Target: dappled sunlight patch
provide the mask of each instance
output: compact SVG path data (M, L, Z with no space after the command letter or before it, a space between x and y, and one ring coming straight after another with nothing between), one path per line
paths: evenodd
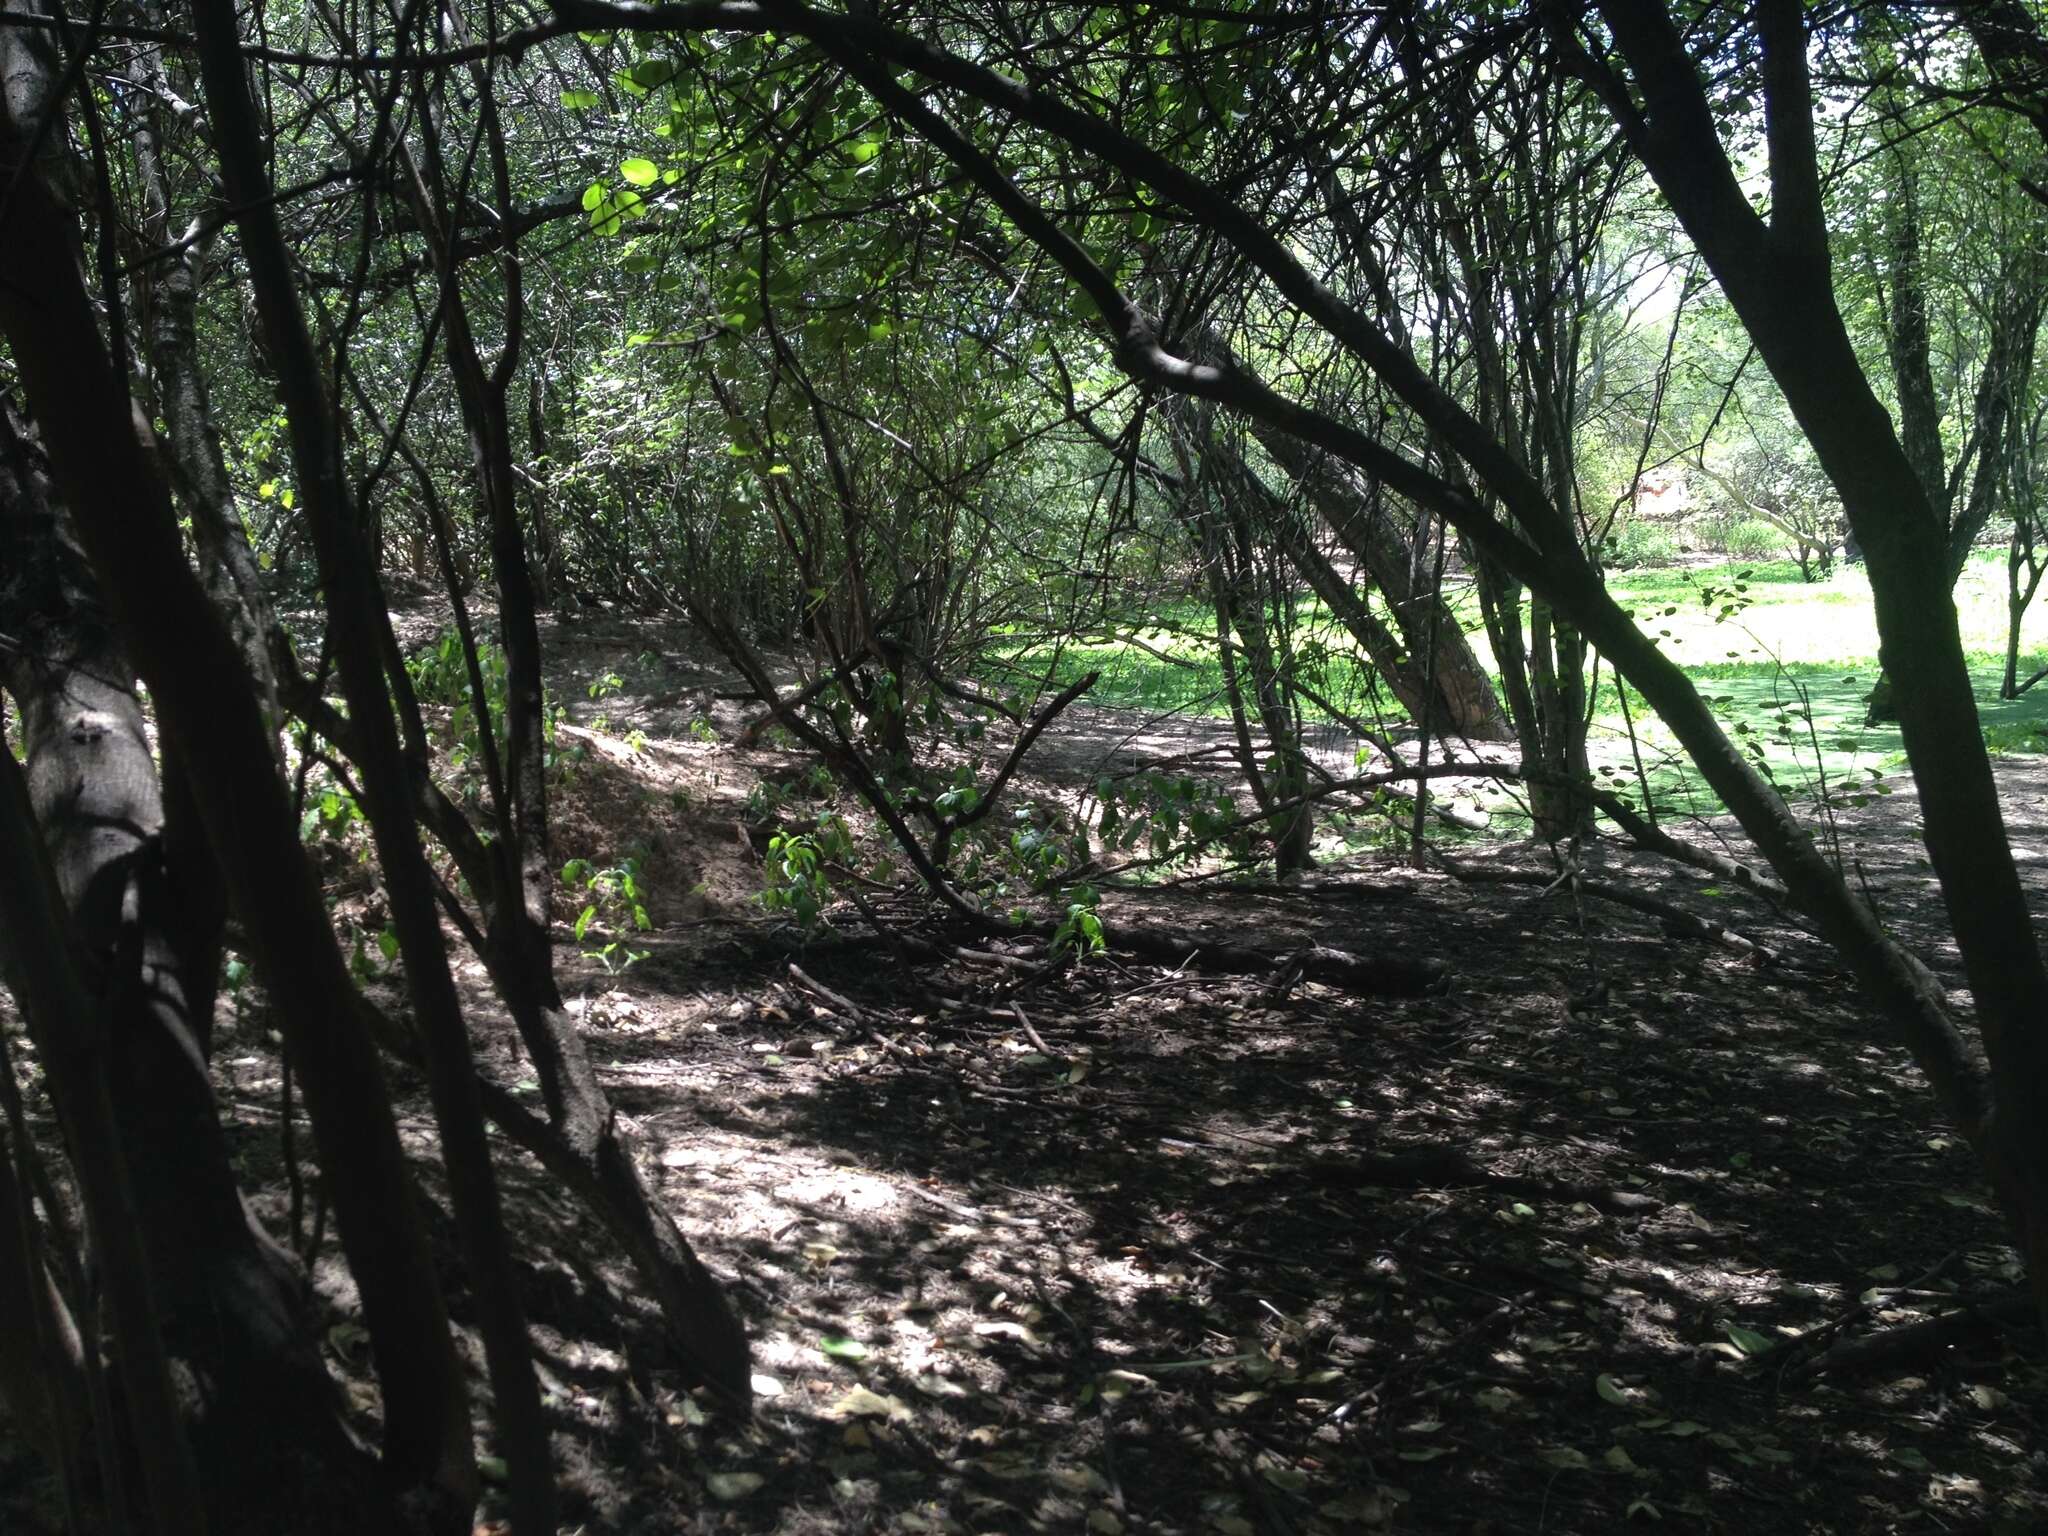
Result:
M866 929L828 923L791 956L755 929L659 927L628 975L575 988L587 1035L679 1222L734 1289L755 1338L759 1430L727 1435L657 1390L658 1429L688 1499L736 1531L1118 1529L1332 1535L1353 1529L1701 1527L1730 1510L1903 1523L1985 1512L2039 1494L2023 1449L2040 1392L1995 1337L1913 1371L1925 1388L1799 1374L1828 1343L1912 1323L2011 1282L2010 1259L1960 1142L1919 1120L1919 1080L1801 934L1742 906L1787 963L1760 967L1601 907L1581 929L1569 901L1370 866L1374 901L1268 892L1253 904L1159 889L1109 894L1100 910L1111 952L1070 970L885 958ZM1286 950L1311 938L1368 953L1434 951L1454 960L1447 995L1400 999L1145 962L1116 949L1119 930L1141 926ZM1910 921L1920 882L1910 824L1882 825L1858 810L1843 827L1890 919ZM565 1399L589 1435L634 1433L633 1400L599 1362ZM1680 894L1706 912L1736 905L1612 853L1601 876ZM1116 716L1080 715L1075 753L1117 751ZM649 750L616 768L647 783L697 755ZM1137 751L1204 745L1174 723ZM1978 1385L2010 1396L1989 1409L1967 1394Z

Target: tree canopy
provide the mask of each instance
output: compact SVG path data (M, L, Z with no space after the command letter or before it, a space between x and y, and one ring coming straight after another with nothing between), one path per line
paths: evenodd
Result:
M759 1372L729 1286L692 1249L617 1104L565 966L635 967L654 943L645 857L578 843L577 765L613 741L614 661L566 679L582 635L690 636L747 717L728 745L790 753L817 793L760 783L748 801L765 915L798 945L843 929L879 964L1068 968L1116 946L1184 967L1193 941L1116 915L1117 894L1213 883L1297 893L1353 849L1482 882L1470 844L1526 856L1512 878L1655 915L1684 940L1777 953L1696 906L1734 891L1811 937L1932 1091L1896 1104L1965 1142L2048 1317L2048 977L1981 707L2024 695L2029 607L2047 569L2034 472L2048 405L2034 362L2048 298L2048 16L2025 1L1952 7L1666 4L1361 6L1306 0L1017 5L1004 0L535 0L529 4L0 4L0 847L0 969L28 1042L10 1084L0 1220L0 1395L55 1471L76 1528L468 1530L480 1492L464 1337L478 1344L506 1518L524 1536L564 1518L507 1167L514 1147L586 1214L712 1411L745 1417ZM1747 653L1685 655L1677 603L1630 596L1633 572L1669 568L1721 634L1742 631L1760 565L1782 558L1803 585L1867 583L1870 729L1896 722L1900 763L1849 763L1817 725L1816 678L1775 657L1768 705L1730 691ZM287 1127L301 1095L321 1190L310 1244L294 1169L290 1248L245 1202L214 1037L248 977L276 1039ZM1918 928L1879 908L1840 830L1904 769L1933 886ZM304 1285L328 1206L377 1383L375 1426L334 1392ZM1458 957L1312 941L1271 962L1274 998L1308 980L1362 996L1433 993ZM1615 842L1684 873L1694 905L1600 876ZM1216 720L1213 748L1148 765L1130 744L1163 718ZM440 1170L427 1200L393 1071L423 1093ZM1999 567L1991 649L1958 594ZM1498 1180L1458 1152L1404 1171ZM842 1022L862 1006L790 967ZM1129 731L1079 769L1061 745ZM673 789L677 813L707 828L726 814Z

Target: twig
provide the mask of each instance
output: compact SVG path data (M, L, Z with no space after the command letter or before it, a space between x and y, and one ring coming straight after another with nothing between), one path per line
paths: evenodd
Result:
M794 963L789 963L788 974L802 986L838 1007L857 1023L865 1021L864 1011L854 1002L815 980Z
M1011 1010L1033 1047L1042 1054L1050 1058L1059 1059L1056 1053L1051 1050L1037 1032L1020 1006L1012 1002Z
M2026 1325L2034 1314L2034 1301L2026 1291L2015 1291L1979 1302L1968 1303L1957 1310L1923 1321L1837 1343L1800 1371L1799 1375L1851 1374L1933 1357L1941 1350L1973 1336L2010 1325Z

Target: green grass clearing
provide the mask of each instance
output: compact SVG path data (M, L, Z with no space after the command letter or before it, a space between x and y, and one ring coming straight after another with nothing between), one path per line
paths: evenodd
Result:
M1902 774L1903 746L1896 727L1864 728L1865 697L1877 677L1877 633L1867 580L1860 567L1840 567L1829 581L1806 584L1790 562L1732 564L1616 572L1609 588L1713 700L1737 740L1756 743L1762 760L1792 803L1810 802L1823 790L1867 793ZM1064 648L1054 673L1057 687L1094 668L1103 674L1092 701L1148 713L1227 714L1209 611L1200 603L1183 601L1136 619L1123 637ZM1981 719L1994 752L2048 752L2048 684L2014 701L1999 700L2005 620L2004 557L1990 551L1974 557L1955 589ZM1400 718L1345 634L1313 598L1296 603L1297 646L1306 658L1304 679L1315 692L1352 715L1396 724ZM1631 693L1637 741L1656 801L1684 814L1718 810L1671 736ZM1589 743L1594 761L1635 784L1636 768L1611 671L1602 666ZM2028 674L2048 648L2048 604L2037 604L2022 629L2021 671ZM1011 659L1025 668L1044 667L1049 652L1021 649ZM1484 665L1494 667L1485 635L1476 625L1470 638ZM1453 599L1460 613L1473 611L1468 588ZM1746 588L1737 598L1729 595L1739 577Z

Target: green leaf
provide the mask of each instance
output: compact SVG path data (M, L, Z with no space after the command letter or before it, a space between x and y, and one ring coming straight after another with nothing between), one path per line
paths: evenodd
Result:
M621 162L619 167L621 175L631 185L637 187L651 186L659 178L660 170L652 161L642 158L630 158Z
M1772 1348L1775 1341L1765 1335L1737 1324L1730 1323L1724 1326L1728 1337L1745 1355L1754 1356L1761 1355Z
M869 1347L859 1341L839 1335L826 1335L820 1338L818 1347L825 1354L834 1358L852 1361L865 1360L869 1354Z
M601 182L592 182L582 195L581 204L584 210L594 212L604 200L604 190Z
M1596 1377L1596 1391L1602 1400L1616 1406L1624 1407L1631 1406L1628 1397L1612 1376L1604 1373Z
M599 105L599 97L596 92L585 90L565 90L560 93L560 104L564 109L575 111L592 109Z
M398 957L400 949L399 941L394 929L387 927L378 936L378 946L386 961L395 961Z

